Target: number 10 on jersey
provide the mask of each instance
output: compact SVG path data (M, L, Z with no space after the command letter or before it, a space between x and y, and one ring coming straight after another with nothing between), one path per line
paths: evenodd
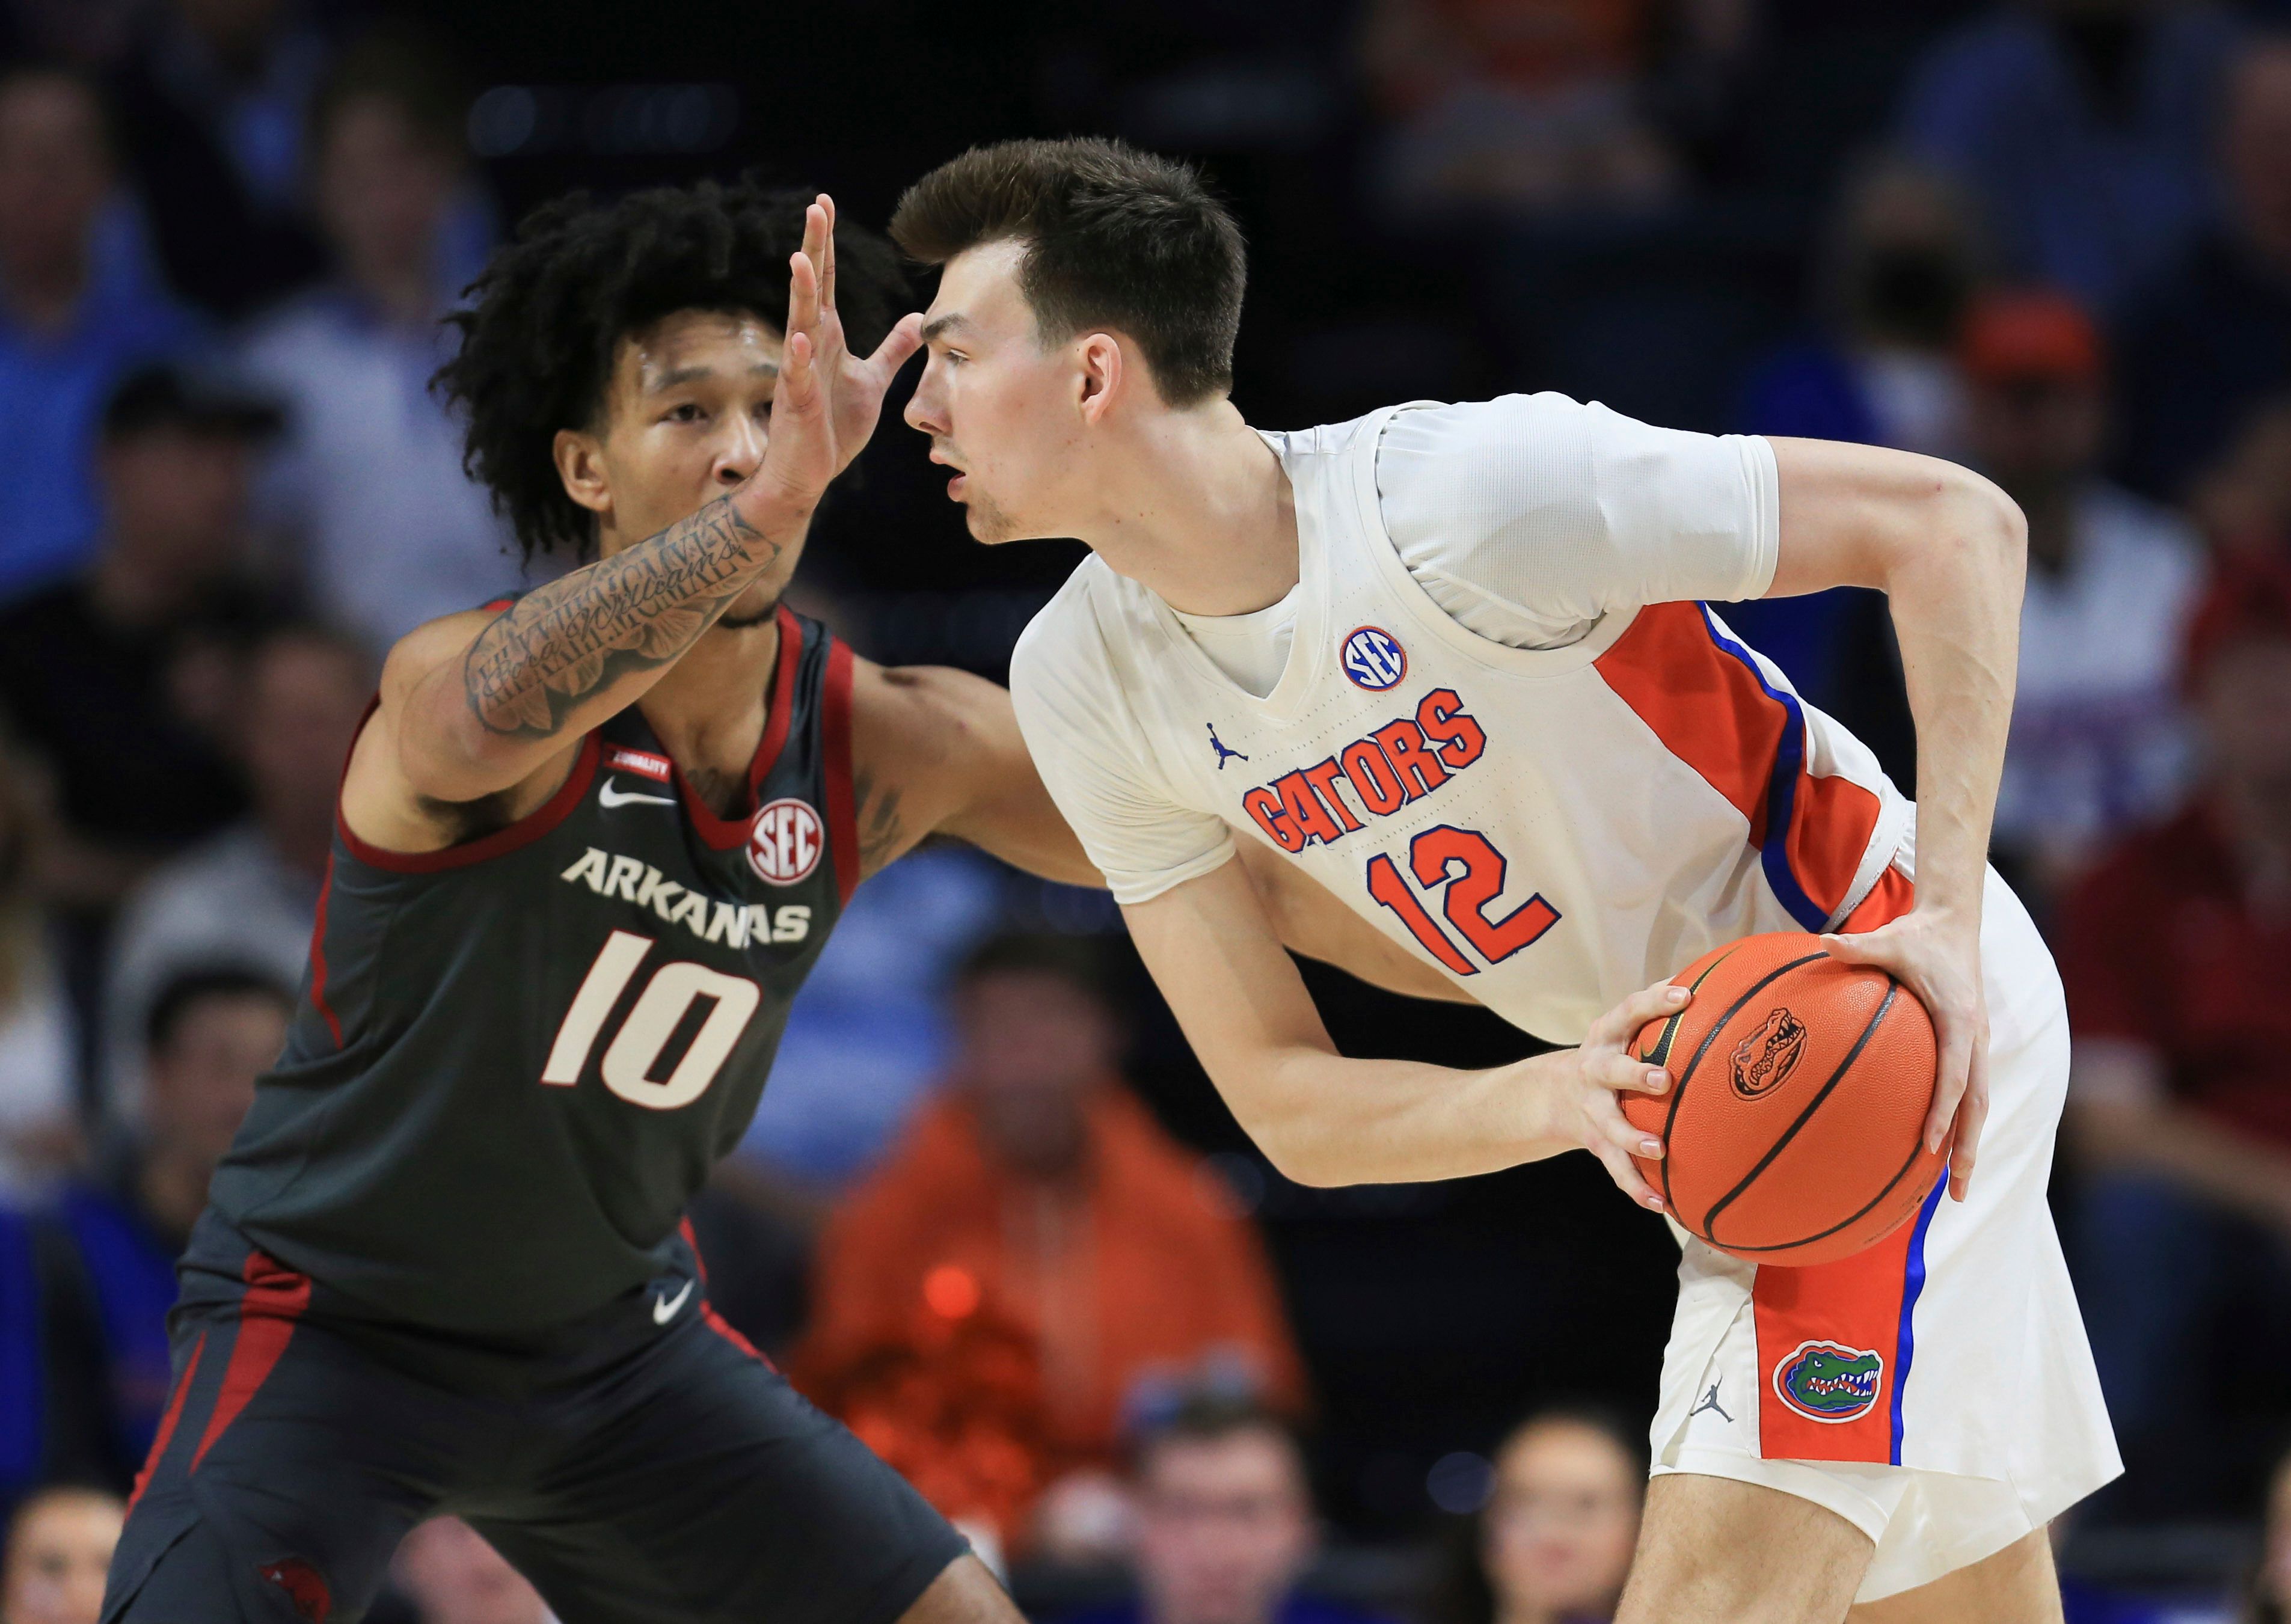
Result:
M1499 918L1490 919L1486 909L1505 889L1507 861L1480 831L1441 825L1419 832L1410 843L1409 867L1418 885L1427 892L1442 890L1442 911L1461 945L1433 918L1388 855L1378 853L1365 865L1370 896L1395 914L1427 953L1457 976L1475 975L1481 968L1466 951L1466 945L1489 965L1498 964L1533 943L1561 917L1539 893Z

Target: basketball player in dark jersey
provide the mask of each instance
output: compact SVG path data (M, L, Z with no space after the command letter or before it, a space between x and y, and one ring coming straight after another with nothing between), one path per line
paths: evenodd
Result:
M531 549L596 549L599 560L518 598L430 623L397 646L349 761L307 977L287 1045L220 1171L181 1270L173 1391L112 1567L105 1620L356 1621L406 1528L438 1512L463 1515L535 1583L565 1621L771 1620L776 1624L1015 1624L1017 1614L950 1526L843 1428L810 1407L712 1312L679 1210L749 1122L792 999L856 882L933 832L961 837L1041 875L1101 883L1041 789L1001 688L953 671L880 669L780 603L821 494L868 438L891 375L917 347L917 318L888 322L898 278L888 247L833 223L832 205L706 186L542 211L482 277L442 384L467 413L469 456ZM1371 932L1317 950L1407 977ZM1286 914L1344 934L1350 912L1305 902Z

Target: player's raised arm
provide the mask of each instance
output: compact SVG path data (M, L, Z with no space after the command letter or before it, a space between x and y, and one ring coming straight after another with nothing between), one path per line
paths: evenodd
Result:
M888 380L918 343L912 318L896 326L872 358L849 355L834 304L833 205L824 197L808 211L803 248L792 257L785 342L762 460L746 482L648 539L533 591L499 615L454 616L419 630L394 648L385 669L380 728L395 768L418 797L449 802L473 800L524 781L564 752L566 743L634 702L750 587L781 581L792 571L819 497L871 435Z
M1430 1180L1491 1171L1579 1147L1591 1149L1635 1202L1660 1211L1660 1201L1639 1176L1629 1157L1660 1155L1660 1145L1624 1120L1614 1096L1623 1090L1660 1093L1669 1085L1665 1071L1633 1059L1628 1044L1641 1025L1686 1002L1686 990L1660 985L1638 993L1594 1025L1583 1045L1487 1070L1466 1072L1408 1061L1347 1058L1337 1053L1293 964L1283 952L1248 875L1232 862L1122 911L1140 954L1217 1088L1254 1142L1289 1178L1315 1186Z
M1951 1192L1962 1200L1988 1109L1987 1020L1979 947L1989 839L2015 687L2020 609L2025 580L2026 524L2016 505L1989 480L1952 463L1900 451L1832 442L1776 438L1781 540L1771 595L1788 596L1851 584L1885 591L1902 657L1918 748L1916 903L1911 913L1867 934L1824 938L1837 957L1889 969L1916 990L1933 1015L1941 1047L1939 1082L1925 1138L1936 1148L1955 1124Z

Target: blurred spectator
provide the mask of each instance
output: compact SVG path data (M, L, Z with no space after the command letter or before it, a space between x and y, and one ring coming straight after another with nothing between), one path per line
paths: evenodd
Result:
M328 44L294 0L162 0L111 84L126 158L141 191L158 255L174 288L219 317L233 320L316 278L324 264L320 244L301 213L304 130L309 103L329 54Z
M71 1016L42 912L29 893L29 867L36 835L18 765L0 752L0 1202L21 1202L68 1161L78 1146L74 1079L76 1059Z
M1785 345L1755 368L1745 388L1738 422L1742 432L1856 441L1961 460L1965 454L1965 400L1957 350L1959 329L1982 272L1982 254L1962 199L1952 185L1920 165L1886 157L1862 166L1846 183L1830 225L1815 297L1819 331ZM1826 709L1839 710L1837 627L1854 595L1853 588L1729 606L1727 623L1790 675L1801 692Z
M276 422L269 409L216 391L192 374L157 366L130 376L106 407L99 460L107 525L93 567L0 613L0 709L54 774L62 831L42 866L47 893L66 903L106 907L123 895L149 861L229 821L245 804L238 776L221 744L233 696L236 650L261 619L262 603L242 576L249 446Z
M131 1118L141 1088L137 1061L152 999L176 975L204 963L227 962L259 969L285 986L299 984L308 956L316 902L330 855L336 789L349 747L374 686L374 665L365 648L323 627L303 623L272 632L248 660L235 736L251 792L252 815L158 868L127 900L117 919L106 984L102 1066L109 1110Z
M2291 1624L2291 1455L2287 1455L2276 1466L2265 1505L2263 1548L2260 1562L2252 1581L2243 1624Z
M460 430L427 388L449 341L438 320L459 290L440 262L448 213L463 171L463 100L446 65L408 38L379 34L347 52L317 94L310 138L318 214L336 262L337 278L261 321L247 338L249 370L288 403L289 431L264 482L269 515L302 537L305 586L315 608L382 648L423 621L479 604L520 580L486 493L462 474Z
M1676 162L1639 106L1636 80L1644 60L1652 7L1644 0L1373 0L1362 44L1362 64L1389 127L1376 165L1375 187L1387 213L1408 219L1459 213L1512 217L1643 205L1666 197L1676 181Z
M256 972L214 967L184 974L161 991L150 1015L145 1069L149 1092L141 1131L119 1140L90 1178L66 1189L58 1204L53 1226L66 1241L68 1264L51 1263L45 1285L47 1346L71 1349L73 1391L59 1391L49 1408L59 1452L85 1472L100 1466L123 1488L144 1458L165 1404L172 1370L165 1320L175 1296L174 1264L203 1206L213 1168L229 1147L253 1099L256 1078L275 1062L283 1046L292 1002L283 987Z
M412 1604L418 1624L551 1624L551 1614L534 1588L469 1524L456 1517L438 1517L417 1525L401 1542L392 1565L392 1584Z
M2001 6L1937 43L1915 73L1904 106L1900 134L1909 149L1960 181L1982 206L1982 223L2007 274L2066 287L2094 309L2106 310L2175 255L2204 221L2210 198L2208 157L2222 66L2235 35L2227 15L2211 5L2161 0L2026 0Z
M1304 1460L1293 1435L1274 1412L1247 1401L1202 1395L1186 1403L1138 1441L1129 1483L1134 1510L1134 1564L1138 1592L1132 1601L1081 1614L1070 1624L1370 1624L1371 1615L1298 1592L1297 1582L1316 1551L1319 1532Z
M1434 1624L1589 1624L1612 1618L1633 1556L1646 1479L1646 1462L1639 1437L1598 1412L1560 1408L1530 1418L1509 1435L1497 1451L1490 1500L1468 1527L1468 1544L1459 1549L1435 1599Z
M969 1320L995 1333L957 1357L896 1363L899 1375L933 1388L890 1407L900 1414L961 1413L961 1393L939 1405L938 1389L1011 1383L1031 1396L1015 1407L1013 1447L1028 1452L1009 1493L985 1507L1013 1530L1032 1485L1113 1460L1127 1406L1154 1387L1208 1368L1233 1371L1286 1408L1301 1402L1302 1374L1260 1243L1213 1175L1170 1140L1114 1076L1118 1028L1097 983L1088 938L1004 937L979 947L964 964L952 993L958 1048L949 1094L923 1111L899 1152L852 1194L828 1226L815 1272L814 1324L795 1361L800 1385L843 1414L878 1401L862 1378L890 1351L921 1347ZM896 1445L886 1451L923 1486L939 1463ZM980 1508L954 1502L969 1485L957 1475L943 1491L942 1508L958 1514Z
M0 1562L0 1624L98 1624L109 1568L124 1522L125 1507L117 1497L96 1489L59 1487L40 1491L23 1502L10 1523Z
M2128 483L2159 500L2178 501L2193 477L2218 454L2263 398L2291 390L2291 33L2255 40L2241 52L2229 81L2220 144L2226 215L2134 301L2124 319L2118 390L2125 422L2119 464Z
M2168 822L2125 841L2070 898L2054 938L2069 998L2074 1051L2067 1128L2086 1172L2081 1226L2086 1269L2079 1289L2110 1414L2136 1471L2147 1456L2212 1448L2228 1429L2197 1426L2219 1364L2246 1347L2264 1361L2280 1393L2279 1347L2291 1326L2291 1003L2280 992L2291 977L2291 568L2275 563L2232 571L2207 594L2190 631L2189 684L2209 751L2208 773L2193 804ZM2147 1478L2166 1504L2204 1473L2199 1460L2176 1482L2161 1464ZM2232 1305L2234 1336L2207 1339L2214 1317Z
M2291 395L2286 395L2255 411L2227 449L2197 480L2189 497L2189 511L2219 557L2226 560L2255 558L2291 559Z
M2178 671L2187 618L2204 581L2200 543L2181 520L2100 479L2095 468L2106 430L2104 368L2096 329L2077 305L2058 294L2028 293L1998 295L1974 310L1964 341L1964 366L1971 382L1973 461L2017 502L2027 518L2029 570L2022 615L2018 688L1994 825L1994 844L2034 890L2034 904L2073 877L2104 840L2174 805L2187 778L2189 744L2178 699Z
M17 68L0 72L0 599L9 599L85 564L100 528L90 465L95 422L108 395L130 367L184 346L193 335L190 321L124 263L98 254L96 236L115 179L100 101L86 81L54 69Z

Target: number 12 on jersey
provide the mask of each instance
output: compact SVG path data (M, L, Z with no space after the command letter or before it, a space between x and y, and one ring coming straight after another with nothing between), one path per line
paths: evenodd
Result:
M1561 917L1539 893L1499 919L1491 919L1485 910L1504 890L1507 863L1481 832L1442 825L1418 832L1410 844L1409 866L1419 886L1427 892L1443 888L1442 909L1448 922L1468 946L1490 965L1500 962L1533 943ZM1428 953L1459 977L1476 974L1481 968L1433 917L1387 855L1379 853L1367 862L1368 892L1375 901L1393 912Z

